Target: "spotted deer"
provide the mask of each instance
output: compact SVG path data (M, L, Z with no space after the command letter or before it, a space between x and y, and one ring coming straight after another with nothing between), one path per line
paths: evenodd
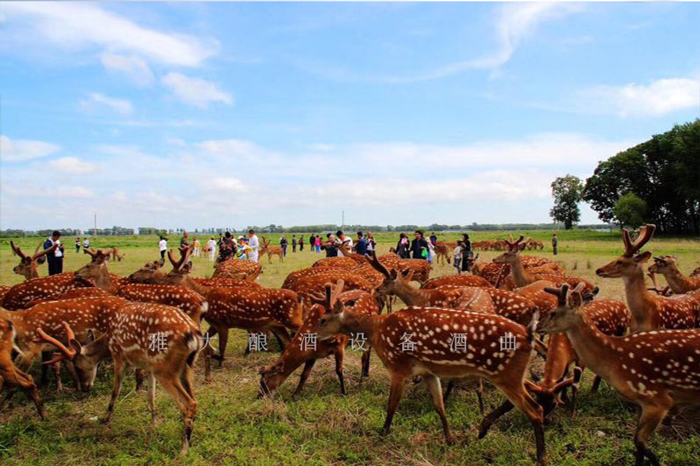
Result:
M435 254L436 258L435 260L436 264L440 265L451 264L451 252L452 248L451 248L444 242L438 241L435 245Z
M257 263L250 260L243 260L232 258L221 262L217 262L214 266L214 272L211 278L230 278L244 280L252 282L256 280L262 271L261 266Z
M37 266L38 266L38 260L47 254L53 252L60 245L56 244L42 251L38 251L42 246L41 242L32 256L28 256L24 254L19 246L15 245L14 241L10 241L11 248L14 254L20 258L20 263L12 269L14 273L23 276L28 280L39 277Z
M671 256L653 257L654 263L648 269L649 272L655 274L662 274L665 278L671 290L676 294L683 294L700 289L700 276L693 277L685 276L678 268L677 263L675 258Z
M183 430L181 454L186 454L190 446L197 406L192 384L194 363L202 345L202 336L197 324L176 307L147 303L130 303L121 307L107 324L105 334L83 346L75 337L70 326L66 324L65 329L68 347L48 334L41 332L42 340L56 347L61 353L53 362L67 359L72 361L82 386L91 387L94 382L98 363L111 356L114 362L114 382L110 402L103 422L109 423L120 392L125 369L130 366L143 370L149 375L148 404L153 426L155 423L155 393L156 381L175 400L183 415Z
M641 410L634 439L636 450L636 466L642 466L646 457L656 466L660 461L646 446L647 441L669 411L676 405L689 404L700 404L700 329L683 329L642 331L623 337L609 336L600 331L582 310L583 298L579 287L570 293L568 284L558 289L553 289L565 303L543 318L539 328L548 333L558 333L565 332L578 356L580 363L589 368L604 380L626 399L640 406Z
M509 399L503 405L484 419L480 427L479 438L483 437L496 418L516 406L531 420L535 433L538 464L546 464L543 424L543 410L525 390L523 381L531 358L536 316L527 328L499 316L472 312L457 312L435 308L406 308L391 314L369 316L353 312L338 303L337 297L342 289L342 282L338 282L329 301L333 307L320 319L317 331L319 340L333 338L339 333L349 335L363 333L390 374L391 386L386 420L382 432L388 434L392 420L401 398L406 379L420 375L431 394L434 406L441 420L447 444L455 443L447 421L441 389L441 379L460 379L471 376L483 377L499 389ZM515 341L514 350L499 349L500 339L507 334ZM466 334L466 346L463 351L454 345L456 334Z
M32 376L22 371L13 363L12 356L13 350L18 350L15 344L16 331L11 321L0 318L0 393L5 385L12 391L19 389L23 390L27 396L35 405L41 419L45 419L47 415L41 398L34 382ZM9 393L8 396L0 401L0 411L1 411L5 400L11 396Z
M536 385L528 382L527 385L536 396L538 402L544 409L546 417L558 405L562 403L561 395L567 387L572 387L572 412L575 417L578 387L584 367L580 362L577 354L565 333L556 333L549 336L548 349L543 378ZM611 299L592 299L598 290L593 293L583 296L584 300L581 312L585 314L587 319L601 332L607 335L620 337L626 334L630 323L630 314L624 303ZM546 288L546 291L557 298L557 306L565 306L565 301L558 288ZM601 379L596 375L592 391L596 392ZM568 378L569 366L575 362L574 375Z
M280 263L284 261L284 254L283 250L281 246L272 246L269 241L263 236L261 239L261 243L259 253L260 258L267 253L269 263L273 263L271 257L274 255L278 255Z
M312 348L306 335L312 335L321 318L329 307L330 291L330 286L325 296L314 296L313 301L318 304L313 305L305 317L301 327L275 364L264 367L260 370L261 377L260 384L260 396L273 395L287 378L300 366L304 363L304 368L293 396L294 399L300 394L307 379L317 360L333 355L335 359L336 373L339 379L341 394L346 395L346 391L343 372L343 364L346 347L350 341L350 337L341 334L326 340L314 340ZM353 290L341 293L338 298L346 307L354 312L369 315L379 314L380 309L373 295L361 290ZM355 339L364 350L362 358L362 377L369 377L369 372L371 346L365 341L361 341L360 335L355 335Z
M640 249L650 241L656 228L654 224L648 224L640 229L639 235L635 241L631 240L628 230L624 229L622 234L625 251L619 258L596 270L598 276L606 278L622 278L625 286L627 304L632 315L631 332L645 331L657 329L671 329L694 328L700 326L700 300L688 295L673 297L656 296L650 293L646 286L644 275L644 265L651 257L651 252L638 253Z
M83 288L75 288L58 295L54 295L48 298L44 298L30 301L24 308L28 309L38 304L50 301L57 301L69 299L83 298L98 297L110 294L98 287L85 287Z
M15 310L24 309L27 304L32 300L41 299L64 293L69 290L76 288L92 286L90 283L76 279L74 272L67 272L46 277L34 278L18 284L11 287L3 297L0 307L10 310Z
M461 286L476 287L493 288L493 285L485 279L479 276L467 274L462 274L458 275L452 275L432 278L422 284L421 289L435 289L446 285Z

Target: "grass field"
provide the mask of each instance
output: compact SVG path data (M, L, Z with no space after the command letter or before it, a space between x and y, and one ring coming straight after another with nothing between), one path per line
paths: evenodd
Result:
M477 441L476 429L480 420L475 394L469 389L458 390L448 403L448 417L459 443L446 447L440 425L424 386L409 383L388 437L380 437L388 395L389 382L381 362L373 355L370 379L360 382L359 355L348 351L345 370L349 395L341 397L331 360L320 361L313 370L302 395L295 402L290 399L299 375L288 378L276 399L257 400L259 368L276 360L279 353L254 353L247 357L241 356L248 339L244 332L233 333L223 369L215 369L213 382L205 384L200 360L197 365L195 388L199 405L191 449L186 457L178 458L182 420L174 403L159 389L157 396L158 423L154 431L150 426L145 392L134 392L133 378L127 377L110 427L95 421L107 409L112 375L102 370L92 394L84 395L72 391L57 395L52 387L42 390L50 419L40 422L33 408L20 394L0 414L0 464L74 465L91 464L207 464L284 465L361 464L422 465L436 464L473 465L487 464L502 465L532 464L534 460L534 437L530 423L518 412L511 412L496 423L486 438ZM636 408L620 400L604 383L598 395L588 393L592 376L586 372L576 420L565 407L555 411L545 431L549 464L631 465ZM623 299L623 287L620 279L598 279L593 271L621 253L622 243L615 233L573 231L560 234L560 253L556 258L570 273L585 277L600 286L602 296ZM697 410L686 410L669 426L660 427L649 445L667 465L697 465L700 448L700 416ZM128 274L158 256L156 237L97 238L92 244L97 247L119 246L126 258L109 266L113 273ZM700 241L688 239L655 239L647 248L656 254L677 254L683 271L687 272L700 265ZM290 271L309 266L321 255L306 251L288 255L283 263L262 261L264 272L258 281L268 287L278 287ZM24 279L11 273L17 260L10 252L9 239L0 240L0 284L15 284ZM73 238L66 238L66 270L74 270L87 262L87 255L74 253ZM211 275L211 262L201 258L195 260L195 276ZM380 253L394 245L398 234L379 234ZM503 399L496 390L487 388L487 410L497 406ZM18 239L24 251L33 251L40 238ZM503 232L482 232L471 235L473 240L503 237ZM434 276L454 273L450 266L435 266ZM550 232L526 232L536 239L548 240ZM481 257L489 260L498 253L481 251ZM439 239L454 240L457 234L445 234ZM551 257L551 247L536 254ZM176 246L178 237L170 236L170 244ZM274 245L280 236L269 235ZM39 274L46 275L45 264Z

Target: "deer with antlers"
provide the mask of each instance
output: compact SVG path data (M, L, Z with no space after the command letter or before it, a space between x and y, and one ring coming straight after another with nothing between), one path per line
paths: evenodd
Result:
M329 285L331 307L321 319L316 330L320 340L333 338L340 333L347 335L363 333L390 374L391 390L383 434L389 433L393 417L402 396L405 379L416 376L421 376L431 394L434 406L442 422L447 444L455 443L446 418L440 379L460 379L470 376L485 377L509 399L496 413L506 412L515 405L529 417L535 430L538 464L546 465L542 409L530 396L524 388L523 381L531 357L536 319L526 328L499 316L470 312L457 312L435 308L406 308L392 314L370 316L356 313L344 308L337 298L344 286L340 281L335 288ZM499 351L499 338L507 333L517 340L513 351ZM486 434L496 414L492 413L484 419L480 428L480 438ZM467 347L463 350L454 345L456 334L466 334Z
M263 236L261 239L261 243L259 252L260 258L267 253L269 263L273 263L271 257L274 255L278 256L280 262L284 262L284 253L282 247L278 246L272 246L269 241Z
M606 278L622 278L625 286L626 300L632 316L631 331L635 332L659 329L671 329L694 328L700 326L700 300L688 295L673 297L657 296L650 293L646 286L644 275L644 265L652 256L649 251L639 253L640 249L650 241L656 228L654 224L648 224L640 229L639 235L635 241L631 240L628 230L623 229L622 235L625 248L624 252L619 258L596 270L598 276Z
M42 251L38 251L42 246L41 242L32 256L28 256L24 254L19 246L15 245L14 241L10 241L11 248L14 254L20 258L20 263L12 269L14 273L23 276L28 280L39 277L37 268L39 259L43 257L47 254L52 252L60 245L56 244Z
M250 260L242 260L234 258L231 258L222 262L217 262L214 266L214 272L211 278L229 278L249 281L252 282L256 280L262 271L262 267L257 263Z
M528 387L535 394L539 403L544 409L546 417L557 405L562 404L561 395L566 388L572 387L572 412L575 417L578 387L584 368L566 333L556 333L549 336L548 349L543 377L537 385L527 382ZM598 330L606 335L620 337L626 334L630 324L630 313L624 303L611 299L602 299L592 300L599 290L595 289L593 294L582 295L584 300L581 309L590 323L594 325ZM564 306L565 302L562 295L554 294L557 299L557 306ZM601 379L597 375L593 384L592 392L596 392ZM575 362L574 375L568 378L569 366ZM545 289L550 295L553 288L549 287Z
M653 257L654 263L647 270L652 274L662 274L665 278L672 292L676 294L682 294L697 290L700 290L700 276L693 277L684 275L679 269L675 258L671 256Z
M76 338L70 326L64 323L68 346L40 330L40 336L43 341L56 347L61 353L53 362L67 359L72 361L82 387L91 387L94 382L98 363L111 356L114 362L114 381L111 399L103 422L109 422L120 392L125 368L131 366L146 371L149 377L148 404L153 425L155 425L155 391L156 381L175 400L183 415L183 432L181 454L186 454L190 446L197 406L193 389L193 368L197 355L201 348L202 337L197 324L176 307L147 303L130 303L121 307L107 323L105 334L83 346Z
M6 384L10 390L20 389L24 391L29 399L33 401L41 419L45 419L47 415L42 401L32 377L15 366L12 360L12 354L13 350L19 350L15 343L16 331L12 323L8 320L0 319L0 393ZM0 401L0 411L2 410L4 399Z
M317 360L333 355L335 359L336 373L339 379L341 394L346 395L346 391L343 372L343 364L345 351L350 339L347 335L338 335L330 339L319 341L314 341L312 347L307 341L307 335L312 335L320 320L329 307L330 294L324 296L313 295L312 301L316 303L311 308L304 318L304 323L275 364L264 367L260 370L261 377L260 386L260 396L273 395L287 378L300 366L304 363L304 368L293 396L294 399L300 394L307 379ZM380 309L373 294L360 290L342 292L338 297L339 301L353 312L370 316L379 314ZM371 346L361 346L364 351L362 358L362 377L369 377L369 367Z
M570 293L568 284L552 290L563 304L543 318L539 328L548 333L558 333L565 332L579 357L579 361L603 379L625 398L641 407L641 411L634 439L636 450L636 466L643 466L645 457L658 466L659 460L646 446L647 441L669 411L676 405L689 404L700 404L700 329L688 329L642 331L623 337L609 336L599 330L582 309L583 300L580 286Z

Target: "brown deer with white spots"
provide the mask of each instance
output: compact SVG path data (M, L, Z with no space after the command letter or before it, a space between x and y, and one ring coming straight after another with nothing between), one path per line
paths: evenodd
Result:
M252 282L256 280L262 271L262 267L257 263L250 260L242 260L234 258L231 258L222 262L217 262L214 266L214 272L211 278L230 278L244 280Z
M305 339L307 335L312 335L322 317L326 312L330 298L330 291L326 297L314 297L314 301L318 303L312 306L305 316L303 324L291 342L286 348L276 363L261 369L260 396L273 395L290 375L300 366L304 363L304 368L293 396L294 399L300 394L307 379L317 360L333 355L335 359L336 373L339 379L341 394L346 395L346 391L343 372L343 365L345 350L351 338L345 335L338 335L327 340L315 341L312 348ZM373 294L358 290L352 290L340 294L338 298L346 307L356 313L371 315L379 314L380 309ZM370 354L371 348L368 342L360 342L360 336L355 336L358 345L364 347L364 352L362 358L362 377L369 377Z
M532 355L536 319L526 328L499 316L479 313L431 308L406 308L392 314L371 316L355 313L339 304L336 297L342 289L342 281L334 289L331 301L332 307L320 320L317 330L319 340L333 338L339 333L347 335L364 333L389 373L392 382L383 434L388 433L402 394L406 379L420 375L432 397L433 403L442 423L447 444L455 442L447 421L441 389L441 379L461 379L472 376L483 377L499 389L509 400L481 422L479 437L484 437L494 419L516 406L530 419L534 427L537 451L537 460L540 465L546 464L543 424L543 410L525 390L523 381ZM500 339L507 334L515 340L514 350L503 350L499 347ZM466 334L466 347L462 350L452 346L455 333ZM407 334L412 345L407 347Z
M435 243L435 254L436 258L435 260L436 264L440 265L451 264L451 253L452 249L445 242L439 241Z
M197 406L193 389L193 367L202 343L202 336L197 324L177 308L163 305L147 303L130 303L123 306L109 321L105 333L84 346L74 336L70 326L64 325L69 345L65 346L58 340L42 332L41 338L58 349L61 355L53 361L64 359L72 360L82 387L91 387L94 382L97 366L100 361L112 357L114 364L114 381L111 399L103 422L109 423L120 392L125 369L128 365L145 371L149 376L148 404L153 426L155 426L155 393L156 381L175 400L183 415L183 430L181 454L186 454L190 446Z
M656 227L652 224L648 224L640 229L639 235L635 241L631 240L628 230L623 230L623 239L625 250L622 256L595 271L598 276L608 278L622 278L625 286L627 304L632 315L631 332L659 329L672 329L695 328L700 326L700 300L688 295L682 295L674 297L657 296L649 292L646 285L644 275L644 264L652 257L651 252L638 253L640 249L651 240Z
M11 248L14 254L20 258L20 263L12 269L14 273L23 276L28 280L39 277L37 268L39 259L43 257L47 254L53 252L60 245L56 244L42 251L38 251L42 244L40 244L35 252L33 256L28 256L22 252L21 248L12 241L10 241Z
M497 264L492 262L478 261L478 256L471 258L474 261L470 269L473 275L479 276L485 279L495 287L499 287L503 285L505 281L512 281L511 272L511 267L507 264ZM551 268L557 271L558 266L548 259L536 256L531 256L527 255L520 258L522 264L526 269L544 267Z
M12 360L12 351L18 349L15 344L16 331L12 323L8 320L0 319L0 392L2 392L3 386L7 386L11 390L15 390L19 389L23 390L29 399L33 401L41 419L45 419L47 415L40 396L32 377L15 366ZM4 399L0 401L0 411L2 410Z
M57 301L69 299L83 298L98 297L108 295L110 294L105 291L96 287L87 287L83 288L77 288L69 290L66 292L58 295L54 295L48 298L39 299L31 301L27 304L25 308L28 309L38 304L50 301Z
M476 287L493 288L493 285L485 279L479 276L467 274L462 274L458 275L452 275L432 278L422 284L421 289L435 289L446 285L459 286Z
M562 403L561 395L567 387L572 387L572 412L575 417L578 387L584 367L580 362L577 354L565 333L551 334L548 343L548 350L543 377L537 385L529 383L527 385L535 394L539 404L543 406L546 416L558 405ZM581 309L588 319L598 330L607 335L620 337L626 334L630 324L630 314L624 303L611 299L592 300L598 290L591 294L583 296L584 304ZM557 291L554 295L557 299L559 307L565 304L563 296L559 294L558 289L546 288L551 295L553 289ZM601 379L597 375L593 384L592 392L596 392ZM575 362L574 375L568 378L569 366Z
M653 257L654 263L647 270L653 274L662 274L665 278L672 292L676 294L682 294L691 292L700 289L700 276L693 277L684 275L679 269L675 258L671 256Z
M284 252L281 246L272 246L269 241L263 236L261 239L260 249L259 250L259 257L263 257L267 253L269 263L273 263L271 257L274 255L278 256L280 262L284 262Z
M582 310L583 298L579 288L570 293L567 284L558 289L552 289L566 303L544 317L539 328L548 333L566 333L579 358L579 362L589 368L609 384L627 400L639 405L641 409L634 440L636 451L636 466L643 466L645 457L658 466L660 461L646 446L647 440L668 413L674 406L686 404L700 404L700 329L688 329L642 331L623 337L609 336L600 331Z
M0 303L1 303L3 298L11 288L11 286L7 285L0 285Z
M3 297L0 307L10 310L15 310L24 309L29 302L38 299L46 298L64 293L67 291L75 288L92 286L91 284L80 280L76 280L74 272L67 272L46 277L34 278L18 284L11 287Z
M569 277L559 273L550 270L530 272L523 264L520 253L524 246L522 234L518 240L512 241L505 240L508 246L508 250L492 260L497 264L506 264L510 266L514 286L521 287L531 284L539 280L547 280L559 284L566 283L571 286L575 286L579 283L585 283L587 292L593 291L594 287L589 281L579 277Z
M394 269L388 270L374 255L370 261L373 267L385 277L383 282L375 291L380 296L397 295L407 306L420 307L437 307L491 313L496 313L491 296L481 288L475 287L456 287L452 288L416 289L410 285L411 278L413 271L407 270L403 273L399 273Z

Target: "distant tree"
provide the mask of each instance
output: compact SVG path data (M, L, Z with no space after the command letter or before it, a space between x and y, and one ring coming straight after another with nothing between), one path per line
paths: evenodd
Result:
M563 223L566 230L571 229L574 223L580 222L580 210L578 205L582 200L583 183L577 176L567 175L568 176L558 178L551 184L552 192L554 199L554 206L550 211L550 215L555 221Z
M637 228L645 223L645 218L647 211L647 205L645 201L632 192L630 192L620 197L620 198L615 205L614 211L615 217L621 228L627 226L634 228Z

